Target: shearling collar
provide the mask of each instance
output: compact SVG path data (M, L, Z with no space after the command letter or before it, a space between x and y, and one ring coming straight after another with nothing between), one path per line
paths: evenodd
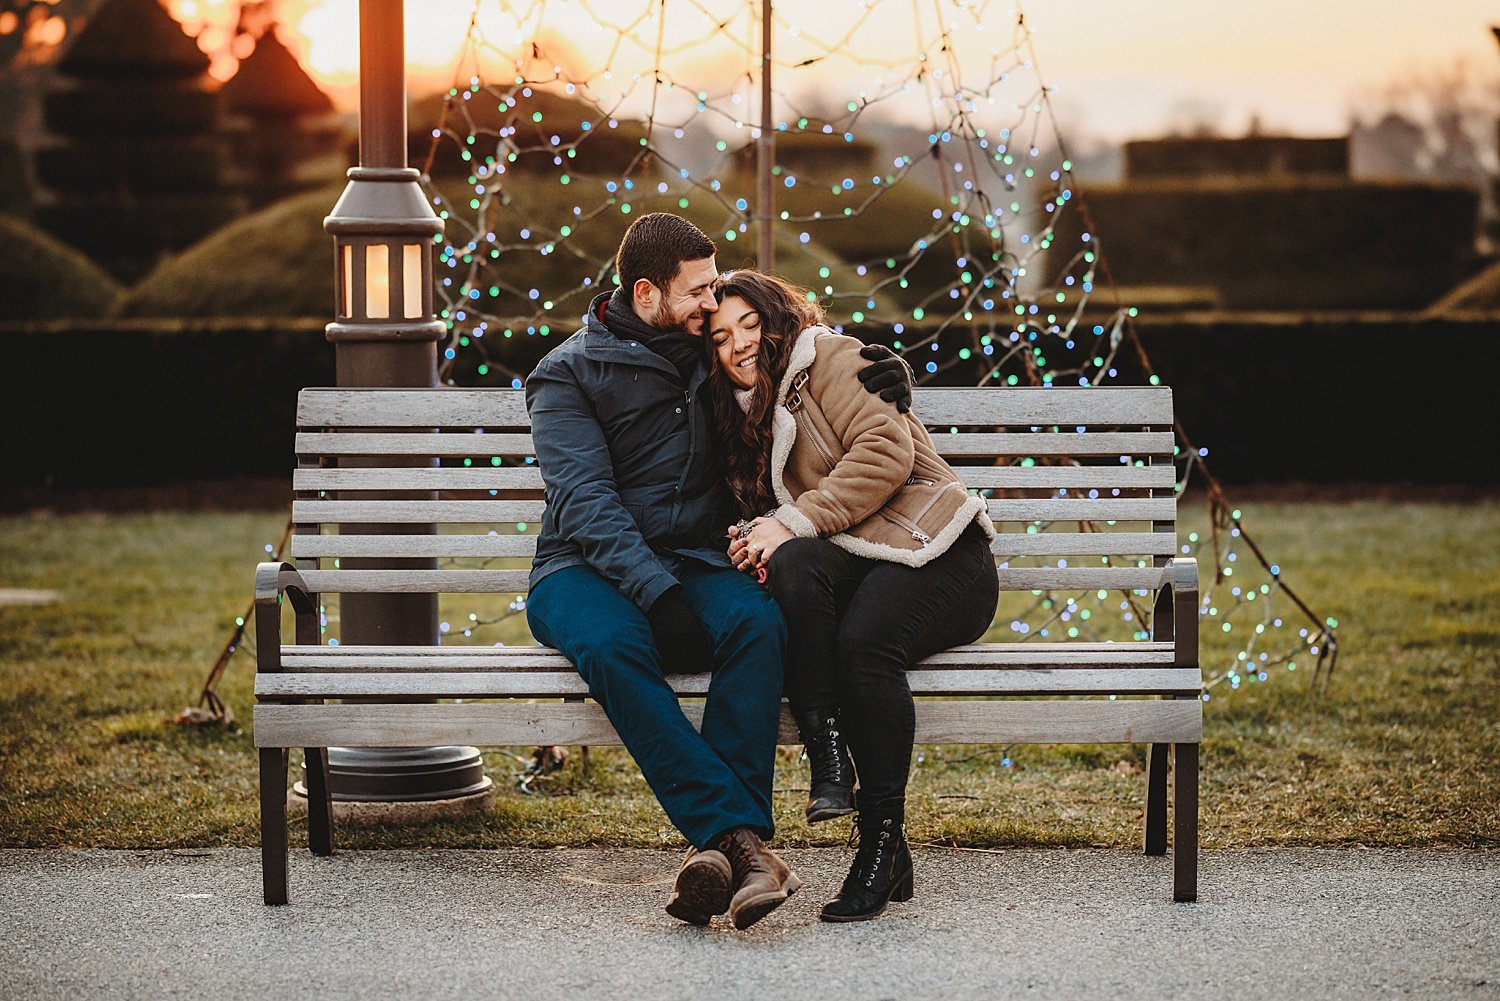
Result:
M779 409L784 405L795 378L802 372L811 367L816 358L816 341L818 337L834 333L828 328L820 323L801 330L793 344L787 366L779 386L776 405Z
M776 403L772 411L772 427L773 437L770 467L773 495L781 505L791 504L793 500L784 482L784 472L797 432L796 419L785 405L793 383L798 375L811 367L816 358L816 342L819 337L832 334L831 329L819 324L802 329L791 347L787 368L778 387Z

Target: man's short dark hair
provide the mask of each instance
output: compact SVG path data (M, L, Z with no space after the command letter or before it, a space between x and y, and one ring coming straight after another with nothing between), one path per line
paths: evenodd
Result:
M701 260L714 256L716 249L714 242L699 228L684 218L670 213L649 213L638 218L629 226L618 249L615 264L622 288L631 293L637 280L644 278L665 293L685 261Z

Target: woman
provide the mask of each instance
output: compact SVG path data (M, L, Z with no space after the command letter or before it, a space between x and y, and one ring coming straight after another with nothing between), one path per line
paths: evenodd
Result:
M712 402L728 483L746 520L731 529L730 558L747 573L762 569L790 629L784 688L813 769L807 815L810 823L854 811L852 762L857 769L859 849L840 892L821 909L824 921L869 919L912 895L912 862L903 829L905 788L914 735L914 706L905 675L910 665L935 652L978 639L990 625L999 593L989 544L995 533L983 499L970 494L936 451L921 421L863 389L857 380L862 342L830 331L805 293L777 277L740 270L720 276L714 292L720 305L708 321Z

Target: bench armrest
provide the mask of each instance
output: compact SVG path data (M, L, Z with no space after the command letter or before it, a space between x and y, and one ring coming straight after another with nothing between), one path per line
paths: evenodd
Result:
M295 616L295 631L297 644L316 645L319 641L318 595L309 589L303 577L292 564L283 562L264 562L257 565L255 576L255 632L257 643L257 671L273 673L281 671L281 598L284 593L290 600Z
M1174 667L1199 667L1198 636L1199 608L1198 568L1196 559L1189 557L1174 557L1162 567L1162 580L1153 609L1152 638L1157 641L1172 641L1174 645Z

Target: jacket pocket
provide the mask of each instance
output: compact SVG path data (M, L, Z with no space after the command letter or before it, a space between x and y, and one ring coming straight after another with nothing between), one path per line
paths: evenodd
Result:
M661 504L627 503L623 504L634 521L643 538L649 543L655 543L668 535L670 527L669 523L669 511L663 511Z
M880 517L901 529L905 533L923 546L929 545L932 541L930 535L923 531L917 523L888 508L882 508L878 513Z

